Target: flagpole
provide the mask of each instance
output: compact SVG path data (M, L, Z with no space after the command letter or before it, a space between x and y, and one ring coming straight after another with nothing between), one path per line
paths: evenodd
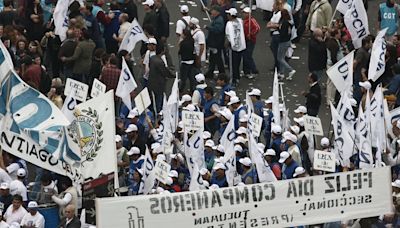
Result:
M211 22L211 18L208 11L206 6L205 5L202 0L199 0L206 14L209 21Z
M331 26L337 12L337 7L336 7L334 12L331 18L328 28L331 28Z

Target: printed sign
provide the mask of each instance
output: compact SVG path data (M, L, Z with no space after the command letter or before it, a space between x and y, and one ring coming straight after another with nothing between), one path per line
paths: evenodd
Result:
M67 78L65 87L64 94L66 96L70 95L72 89L76 89L76 93L72 96L77 100L78 100L82 102L86 101L87 96L89 88L89 86L88 85L78 81L74 80L70 78Z
M106 85L101 82L97 79L94 79L93 84L91 91L91 97L94 98L99 96L100 95L105 93L106 91Z
M314 155L314 161L313 165L314 169L318 170L331 172L335 172L336 164L336 159L335 154L331 152L327 152L318 150L315 150Z
M151 104L151 101L147 87L146 87L136 96L134 100L136 105L136 107L138 110L139 114L143 113Z
M392 211L391 179L390 166L371 169L354 171L272 182L210 190L185 192L170 194L135 196L96 199L96 218L98 227L124 227L147 228L159 227L168 228L185 227L189 228L226 227L289 227L347 220L357 218L378 216Z
M322 125L320 118L306 115L305 117L304 115L304 123L305 131L310 134L315 135L323 136L324 135Z
M187 111L183 110L182 113L182 119L184 126L185 131L187 132L192 131L196 131L202 129L204 129L204 116L203 112Z
M159 160L157 160L154 169L154 171L156 179L165 184L168 177L168 175L171 169L171 166L167 163L163 161Z
M249 123L250 123L249 127L250 127L253 134L255 136L259 137L261 132L261 129L263 121L262 117L261 117L254 113L252 113L250 117L250 119Z

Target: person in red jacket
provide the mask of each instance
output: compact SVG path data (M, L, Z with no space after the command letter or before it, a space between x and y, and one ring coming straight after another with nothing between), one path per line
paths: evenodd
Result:
M37 64L33 64L33 60L31 56L27 55L28 56L25 56L21 62L22 68L23 69L22 74L22 80L34 88L38 90L40 85L41 80L41 76L42 70L41 66Z
M253 58L253 53L256 42L256 37L260 30L260 26L259 25L255 18L251 17L251 10L249 7L245 7L242 12L243 20L244 31L246 42L246 49L244 50L243 57L243 69L245 76L249 78L249 79L253 79L258 73L258 71Z

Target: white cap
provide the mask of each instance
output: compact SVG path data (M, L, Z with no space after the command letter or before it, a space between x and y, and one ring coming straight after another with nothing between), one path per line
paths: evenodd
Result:
M234 152L237 152L242 153L243 152L243 148L239 145L235 145L234 148Z
M293 173L293 177L296 177L305 173L305 169L302 167L297 167L295 170L294 175Z
M26 172L25 169L21 168L20 167L17 171L17 176L20 177L25 177L26 176Z
M294 143L298 142L297 141L297 136L291 133L286 133L288 134L285 134L281 142L283 143L289 140L290 141Z
M128 124L128 128L124 131L127 133L134 132L134 131L138 131L138 129L136 125L134 124L130 124L129 126Z
M157 40L156 39L151 37L151 38L148 39L147 44L152 44L157 45Z
M192 98L190 95L186 94L184 95L183 95L180 101L180 104L183 104L185 102L189 102L193 99Z
M226 170L226 166L222 163L221 164L220 162L216 164L213 168L213 170L216 170L221 169Z
M137 147L132 147L127 153L128 156L135 155L136 153L136 155L140 154L140 149Z
M115 135L115 142L117 142L117 143L122 141L122 137L119 135Z
M237 11L236 8L229 8L231 9L224 11L227 13L233 16L236 16L237 15Z
M163 153L163 147L160 145L151 151L153 152L151 153L155 154L159 154Z
M274 124L271 128L271 132L275 134L281 134L282 133L282 129L281 126L275 124L275 126Z
M152 5L154 5L154 1L152 0L147 0L143 2L142 1L142 5L154 6Z
M219 111L219 112L225 119L230 120L232 118L232 114L230 110L226 108Z
M30 201L28 204L27 208L34 209L32 208L37 208L38 207L38 203L35 201Z
M182 109L184 110L191 111L195 111L196 109L195 105L191 104L188 104L187 106Z
M245 166L251 166L252 164L252 162L250 158L248 157L243 158L239 159L239 163L243 164Z
M240 135L241 134L245 134L247 131L245 127L239 127L237 131L235 132Z
M162 144L159 143L157 142L153 143L152 143L150 147L151 149L152 150L153 150Z
M171 170L168 175L169 177L173 177L178 178L179 175L177 171L175 170Z
M276 156L276 153L274 149L267 149L267 151L262 155L267 156Z
M158 154L156 158L156 161L166 161L167 160L165 155L163 154Z
M199 171L199 173L200 175L204 175L208 173L209 172L208 169L204 168L201 168Z
M246 139L244 137L240 136L239 136L234 140L234 144L240 144L238 143L242 144L245 144L246 143Z
M297 114L300 113L305 113L303 114L307 113L307 108L304 106L298 106L296 110L295 108L294 112Z
M250 13L251 11L252 10L248 7L245 7L242 11L246 13Z
M211 184L213 185L209 186L209 189L213 190L218 189L219 189L219 186L216 184Z
M293 133L297 135L300 133L300 128L296 125L292 126L290 126L290 128Z
M323 137L320 142L320 145L323 147L331 145L330 144L330 142L328 138L327 137Z
M368 90L372 88L372 86L370 82L369 81L365 81L363 82L359 82L359 86L363 87L363 88Z
M294 121L298 124L303 127L304 125L304 118L302 117L300 118L294 118Z
M279 163L283 163L287 160L286 159L290 157L290 154L286 151L284 151L280 153L280 156Z
M127 118L131 119L139 116L139 114L137 109L133 109L129 112L129 116L128 114Z
M200 83L200 82L205 81L205 77L204 74L200 73L196 75L195 76L196 81Z
M189 12L189 9L187 5L182 5L180 8L180 12L182 13L186 13Z
M230 97L232 97L236 96L236 92L232 90L228 91L223 92Z
M176 159L182 161L184 161L184 159L182 155L180 154L172 154L170 155L171 159Z
M232 96L234 97L230 97L230 100L228 104L227 103L228 106L234 104L241 102L240 101L240 99L236 96Z
M271 96L266 100L265 101L266 104L270 104L273 103L273 96Z
M204 131L202 135L204 140L211 139L211 133L208 131Z
M392 181L392 186L398 188L400 188L400 180L398 179L396 180L393 182Z
M254 88L247 94L250 96L261 96L261 91L259 89L255 88Z
M0 189L5 190L5 189L9 189L9 184L7 182L3 182L2 184L1 182Z
M183 128L184 126L183 121L179 121L178 124L178 128L184 129Z
M199 20L197 18L193 17L191 17L190 22L190 23L195 25L198 26L199 26Z
M248 122L249 118L248 114L244 114L246 115L243 115L243 117L239 118L239 122L242 123Z
M164 184L168 185L172 185L173 183L173 179L170 177L168 177L165 179L166 183Z
M225 149L223 145L219 144L216 149L217 151L221 153L225 153Z
M205 142L205 146L210 147L211 147L211 148L215 146L215 144L213 140L208 140Z

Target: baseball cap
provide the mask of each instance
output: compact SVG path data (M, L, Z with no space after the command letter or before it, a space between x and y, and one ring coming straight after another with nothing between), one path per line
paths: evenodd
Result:
M273 96L271 96L266 100L265 101L266 104L270 104L273 103Z
M205 81L205 77L204 74L200 73L196 75L195 76L196 81L200 83L200 82Z
M1 182L0 189L5 190L5 189L9 189L9 184L7 182L3 182L2 184Z
M115 135L115 142L121 142L122 141L122 137L119 135Z
M169 177L173 177L178 178L178 176L179 176L177 171L175 170L171 170L168 175Z
M228 91L223 92L230 97L232 97L236 96L236 92L232 90Z
M153 149L152 153L155 154L159 154L163 152L163 147L160 145L158 146L154 149Z
M262 155L267 156L276 156L276 153L274 149L267 149L267 151Z
M238 136L234 141L235 144L240 144L238 143L242 144L245 144L246 143L246 139L244 137L240 136Z
M281 142L283 143L289 140L290 141L296 143L297 141L297 136L291 133L286 133L288 134L285 134Z
M261 96L261 91L259 89L255 88L254 88L247 94L250 96Z
M128 124L128 128L124 131L127 133L134 132L134 131L138 131L138 129L136 125L134 124L130 124L129 126Z
M282 129L278 124L277 126L276 124L272 126L271 131L272 133L277 134L281 134L282 133Z
M239 127L237 131L235 132L240 135L241 134L245 134L247 131L245 127Z
M293 173L293 177L296 177L305 173L305 169L302 167L297 167L295 170L294 175Z
M38 205L39 204L35 201L31 201L28 203L28 207L26 208L31 209L37 209Z
M201 168L199 171L200 175L204 175L208 173L209 172L208 169L204 168Z
M165 155L163 154L158 154L156 158L156 161L166 161L167 160Z
M182 5L180 8L180 12L182 13L186 13L189 12L189 9L187 5Z
M152 5L154 5L154 1L152 0L147 0L143 2L142 5L154 6Z
M237 96L233 96L229 98L231 99L230 100L228 104L227 103L228 106L234 104L241 102L240 101L240 100Z
M300 118L294 118L294 121L298 124L303 127L304 125L304 118L302 117Z
M296 125L292 126L290 126L290 128L293 133L297 135L300 133L300 128Z
M223 145L219 144L216 149L217 151L221 153L225 153L225 149Z
M226 166L225 165L221 163L217 163L213 168L213 170L216 170L221 169L226 170Z
M204 140L211 139L211 133L208 131L204 131L202 135Z
M137 109L133 109L129 112L129 116L128 114L127 118L131 119L136 117L139 116L138 110Z
M148 39L147 44L152 44L157 45L157 40L154 38L152 37Z
M250 158L248 157L243 158L239 159L239 163L243 164L245 166L251 166L252 162Z
M302 113L307 113L307 108L304 106L298 106L297 109L296 109L293 111L297 114Z
M400 188L400 180L398 179L396 180L393 182L392 181L392 186L398 188Z
M137 147L132 147L127 153L128 156L140 154L140 149Z
M227 13L233 16L236 16L237 15L237 11L236 8L229 8L231 9L224 11Z
M287 160L286 159L290 157L290 154L286 151L284 151L280 153L280 156L279 163L283 163Z
M183 107L183 110L191 111L195 111L196 109L195 105L191 104L189 104L185 107Z
M242 123L248 122L249 117L246 113L245 115L242 116L244 117L239 118L239 122Z
M363 87L363 88L368 90L371 89L372 86L370 82L369 81L365 81L363 82L359 82L359 86Z
M320 142L320 144L322 147L327 146L331 145L330 144L330 142L328 138L327 137L323 137Z
M242 11L246 13L250 13L251 11L252 10L248 7L245 7Z
M184 102L189 102L193 99L192 98L190 95L186 94L184 95L183 95L179 103L180 103L181 106Z
M237 152L242 153L243 151L243 150L242 146L238 145L235 145L234 147L234 151Z
M230 110L228 109L223 109L219 111L219 112L225 119L230 120L232 116L232 114Z
M213 140L208 140L205 142L205 146L207 147L211 147L211 148L215 146L215 144Z
M198 26L199 26L199 20L197 18L193 17L190 19L190 23L195 25Z
M17 176L20 177L25 177L26 176L26 172L25 169L21 168L20 167L17 171Z

